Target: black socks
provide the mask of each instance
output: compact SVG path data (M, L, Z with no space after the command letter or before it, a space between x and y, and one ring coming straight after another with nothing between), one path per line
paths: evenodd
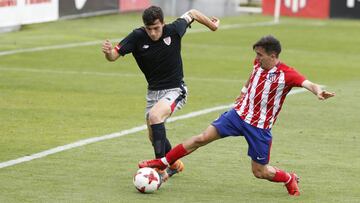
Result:
M150 125L152 131L153 139L153 145L156 159L157 158L161 158L165 156L167 152L171 150L171 145L169 141L166 137L166 131L164 123L158 123L160 124L156 124Z

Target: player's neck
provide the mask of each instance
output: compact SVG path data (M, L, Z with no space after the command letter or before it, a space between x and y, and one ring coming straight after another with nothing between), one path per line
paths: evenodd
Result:
M279 64L281 62L279 61L281 60L277 59L275 60L267 66L263 66L261 67L265 70L269 70L273 68Z

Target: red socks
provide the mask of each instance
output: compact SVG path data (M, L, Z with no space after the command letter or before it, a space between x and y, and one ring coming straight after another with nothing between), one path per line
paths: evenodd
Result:
M174 163L177 160L185 156L186 154L187 156L187 152L186 150L182 144L180 144L176 146L170 151L166 154L166 159L170 165Z
M276 172L274 178L270 181L275 182L282 182L287 183L289 182L291 178L290 174L289 174L286 172L282 170L278 169L276 169Z

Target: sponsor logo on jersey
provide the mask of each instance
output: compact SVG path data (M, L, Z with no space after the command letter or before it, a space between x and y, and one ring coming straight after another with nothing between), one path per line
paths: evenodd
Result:
M165 44L169 46L171 43L171 37L170 36L163 39L163 40Z
M149 47L149 45L143 45L142 49L143 48L144 49L148 49Z

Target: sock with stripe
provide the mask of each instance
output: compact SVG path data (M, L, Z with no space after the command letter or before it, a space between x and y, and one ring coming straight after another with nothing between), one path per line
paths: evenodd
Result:
M173 164L175 161L187 155L188 153L182 144L180 144L176 146L170 151L166 154L166 161L167 161L169 165Z
M282 170L276 168L275 167L276 171L274 178L271 180L269 181L276 182L284 182L285 184L289 182L291 179L291 178L290 174Z

